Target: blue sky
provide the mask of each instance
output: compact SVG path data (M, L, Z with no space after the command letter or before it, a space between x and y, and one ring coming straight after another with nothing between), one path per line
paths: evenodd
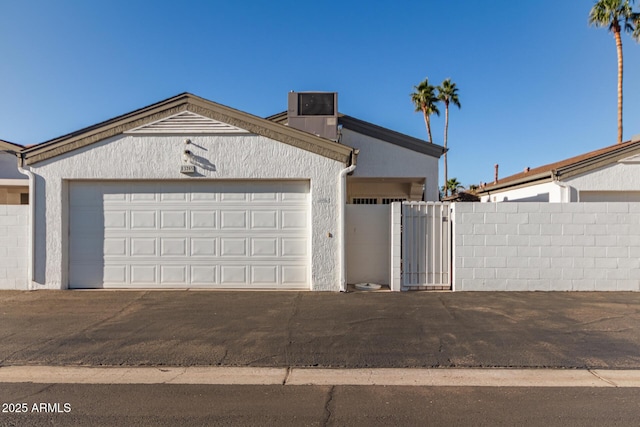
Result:
M525 1L501 0L433 0L390 2L352 1L169 1L0 0L0 139L27 145L48 140L186 91L262 117L285 110L287 91L338 91L339 111L426 140L423 118L413 110L409 95L413 87L427 76L434 85L449 77L458 84L462 108L451 110L449 134L449 174L466 185L493 180L493 164L499 163L502 176L616 143L616 54L613 36L604 29L591 28L586 23L592 0L547 0ZM627 35L623 39L625 62L624 140L640 132L640 46ZM433 119L434 142L442 144L444 117Z

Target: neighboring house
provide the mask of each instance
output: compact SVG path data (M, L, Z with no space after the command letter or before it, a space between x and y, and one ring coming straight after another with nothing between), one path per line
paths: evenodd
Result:
M539 202L640 202L640 134L629 141L600 149L554 163L531 169L504 178L480 188L478 194L483 202L526 201Z
M16 154L24 148L19 145L5 141L0 140L0 205L11 205L28 204L28 196L29 190L27 176L18 171L18 160Z
M344 210L348 195L355 204L367 197L381 204L393 199L437 200L437 164L443 148L346 116L339 117L342 127L340 142L249 114L186 93L21 151L21 166L30 173L34 220L33 258L30 281L33 289L98 288L219 288L345 290ZM334 95L333 117L321 119L338 135L337 101ZM324 115L310 110L310 123Z

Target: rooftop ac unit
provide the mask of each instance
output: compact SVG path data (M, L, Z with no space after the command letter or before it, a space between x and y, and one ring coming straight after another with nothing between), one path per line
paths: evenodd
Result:
M337 92L290 92L288 95L288 126L325 138L332 140L337 141L338 137L337 129L338 121Z

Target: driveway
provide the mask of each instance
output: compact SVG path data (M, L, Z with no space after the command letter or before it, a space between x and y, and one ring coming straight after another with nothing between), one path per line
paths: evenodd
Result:
M48 291L24 292L2 291L0 297L0 365L178 366L377 367L542 367L640 369L640 293L489 293L378 293L356 292L349 293L176 291Z

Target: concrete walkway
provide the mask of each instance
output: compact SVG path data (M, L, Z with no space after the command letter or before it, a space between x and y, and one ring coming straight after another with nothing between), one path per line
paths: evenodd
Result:
M1 291L0 296L0 366L35 366L198 367L342 368L355 369L389 368L507 368L640 369L640 293L377 293L355 292L346 294L301 292L137 291L47 291L25 292Z
M273 385L390 386L413 386L532 387L640 387L640 370L568 370L546 369L359 369L278 368L190 367L183 368L171 367L156 368L84 367L25 366L0 367L0 383L79 384L197 384L220 385Z

